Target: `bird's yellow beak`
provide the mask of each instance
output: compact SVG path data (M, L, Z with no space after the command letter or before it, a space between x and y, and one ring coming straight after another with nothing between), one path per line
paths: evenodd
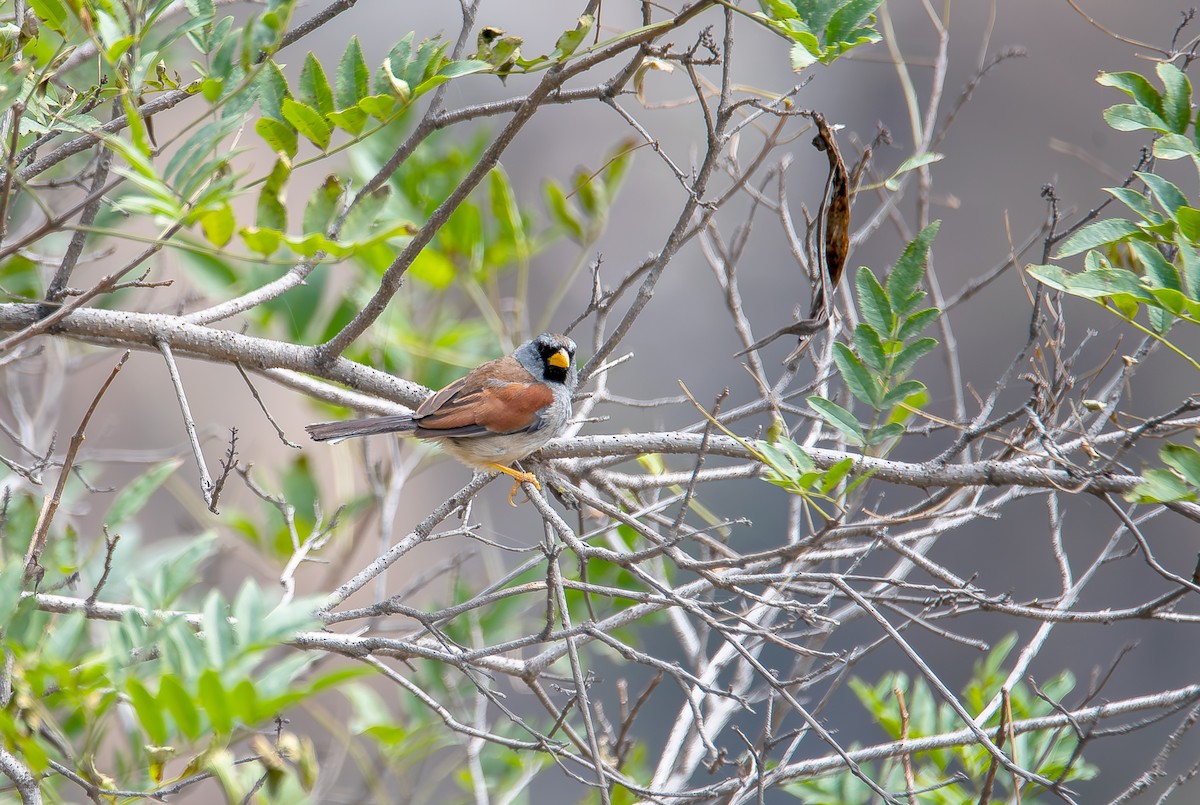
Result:
M570 365L570 359L565 350L559 349L548 358L548 362L551 366L562 369L567 369Z

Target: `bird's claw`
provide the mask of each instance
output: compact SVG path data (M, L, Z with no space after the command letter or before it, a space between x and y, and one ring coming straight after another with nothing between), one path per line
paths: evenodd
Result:
M508 499L511 506L516 507L519 505L515 500L515 496L521 484L527 482L532 484L536 490L540 491L542 487L535 475L498 464L491 464L489 468L514 478L515 482L510 492Z

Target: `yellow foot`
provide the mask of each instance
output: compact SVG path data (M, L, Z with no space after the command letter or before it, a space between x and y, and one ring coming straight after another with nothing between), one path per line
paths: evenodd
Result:
M514 507L518 505L515 500L515 496L519 488L521 483L526 482L532 483L535 488L540 491L541 487L539 482L533 474L513 469L513 468L493 463L488 465L488 468L497 472L505 474L515 479L515 482L509 494L509 504Z

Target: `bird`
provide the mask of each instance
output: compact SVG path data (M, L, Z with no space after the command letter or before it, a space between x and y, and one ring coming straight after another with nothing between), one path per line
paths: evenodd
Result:
M574 362L576 343L564 334L544 333L518 346L510 355L484 363L429 397L411 414L376 417L310 424L305 428L313 440L334 443L354 437L393 432L436 443L450 455L474 470L502 473L516 479L508 498L511 505L522 481L542 489L535 475L508 466L534 453L565 428L572 415L572 398L579 381Z

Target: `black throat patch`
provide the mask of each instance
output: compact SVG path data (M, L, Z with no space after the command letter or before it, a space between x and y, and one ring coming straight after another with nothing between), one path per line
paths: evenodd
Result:
M540 343L538 347L543 366L543 375L545 380L553 382L565 383L569 369L556 366L550 363L550 358L554 355L558 353L560 348L556 345L548 343ZM572 355L569 359L573 359Z

